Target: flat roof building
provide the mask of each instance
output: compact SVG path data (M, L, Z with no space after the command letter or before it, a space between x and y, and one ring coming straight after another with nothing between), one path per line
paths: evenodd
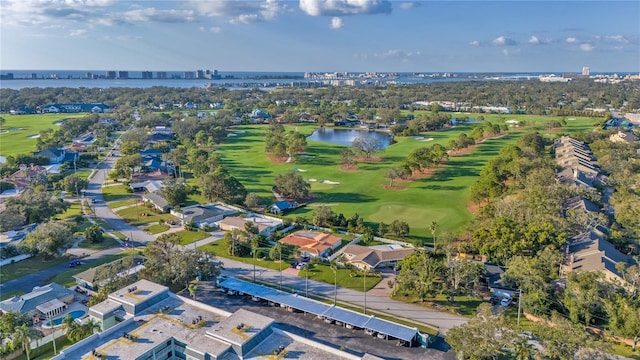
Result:
M96 358L132 360L152 360L185 359L189 360L220 359L265 359L284 358L289 353L301 360L310 359L361 359L359 357L296 335L290 334L276 327L274 319L242 309L232 313L171 293L167 287L145 280L141 280L109 295L108 299L90 308L90 317L99 322L103 331L93 335L61 351L55 360L76 360Z

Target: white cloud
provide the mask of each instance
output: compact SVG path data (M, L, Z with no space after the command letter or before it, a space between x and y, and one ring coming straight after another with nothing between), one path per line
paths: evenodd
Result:
M480 46L480 42L476 40L474 40L470 42L469 45L474 46Z
M371 14L386 14L391 13L392 9L391 4L388 0L300 0L299 6L302 11L308 15L313 16L345 16Z
M577 41L578 40L574 37L567 37L565 40L566 42L571 44L572 43L576 43Z
M531 37L528 42L535 45L540 43L540 41L537 36L531 36Z
M594 48L591 44L587 43L584 43L580 45L580 49L583 51L588 52L593 50Z
M508 38L504 36L499 36L499 37L493 40L492 42L494 45L501 46L512 46L517 45L517 42L515 40Z
M520 49L506 49L506 48L502 50L502 54L507 57L512 55L520 53Z
M330 24L331 29L339 29L343 27L343 22L341 18L339 17L333 17L331 20L331 26Z
M606 36L603 38L607 41L611 42L622 43L626 44L630 42L629 41L625 36L621 35L613 35L611 36Z
M399 7L404 10L409 10L414 8L421 5L419 4L421 3L413 2L404 2L400 3Z
M177 10L173 9L167 10L160 10L153 8L145 8L143 9L138 9L125 12L120 15L120 19L126 22L134 23L145 22L179 23L186 22L194 22L196 20L193 10Z
M214 33L216 34L221 32L223 28L216 26L208 28L202 26L198 29L202 32Z
M87 32L87 30L85 29L75 29L77 30L72 30L69 34L69 36L76 37L80 37L86 34Z
M217 17L228 18L231 23L248 23L268 20L272 20L282 13L286 12L288 9L287 5L277 0L250 1L238 0L222 0L212 1L192 0L189 2L201 15L209 17Z
M374 57L383 58L398 58L405 59L405 60L409 58L418 56L420 55L420 51L409 51L409 52L397 49L391 49L381 53L374 53L373 55Z

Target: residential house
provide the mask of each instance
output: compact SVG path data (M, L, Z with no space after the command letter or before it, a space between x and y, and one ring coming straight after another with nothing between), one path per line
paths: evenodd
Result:
M30 293L16 296L0 302L0 312L5 313L11 311L19 312L33 318L35 322L40 320L58 316L64 313L68 305L74 301L74 291L70 290L63 286L51 282L50 284L38 287L34 287Z
M503 279L505 271L506 269L496 264L486 262L482 262L483 270L481 278L481 284L486 287L492 295L501 298L508 296L513 297L516 289L514 289L506 284Z
M275 203L269 208L269 212L273 214L280 214L284 212L285 211L296 208L298 206L297 202L279 201Z
M618 133L614 134L612 134L609 138L610 141L616 143L635 143L639 141L640 140L636 135L631 132L625 132L619 131Z
M105 278L103 274L113 274L112 268L117 269L117 276L127 276L136 273L144 268L144 262L147 260L143 257L138 255L133 255L133 260L131 263L122 261L130 257L121 258L108 263L93 267L87 270L71 276L76 280L76 284L81 287L94 291L98 290L99 286L103 285L108 282L111 278Z
M572 238L567 248L566 262L562 267L563 272L576 271L574 272L589 271L601 271L607 280L623 283L623 275L616 268L616 264L620 262L632 265L636 262L631 257L622 253L612 244L606 240L599 234L593 231L591 231Z
M253 215L246 217L241 217L229 216L217 222L217 224L221 230L231 231L235 229L245 230L245 223L252 223L259 228L259 235L268 236L282 226L283 220L271 217Z
M96 138L92 130L83 134L73 139L73 144L89 145L93 144L96 140Z
M329 256L331 252L339 247L342 242L342 238L335 235L312 231L297 231L279 240L279 242L297 247L299 253L303 256L307 256L316 258Z
M46 105L42 107L42 113L78 113L82 112L93 113L100 113L109 111L110 107L102 103L76 103L72 104L52 104Z
M16 191L19 192L24 189L30 186L31 182L40 174L47 175L47 171L46 167L38 165L31 164L28 166L22 163L19 170L10 175L5 177L2 181L14 184Z
M238 212L238 211L223 204L219 203L213 203L215 204L203 205L196 205L183 208L179 211L172 210L171 213L182 220L183 224L193 224L193 226L200 228L207 226L215 226L217 222L221 220L226 216L232 215Z
M596 213L596 214L600 212L600 207L594 203L587 199L581 196L577 196L568 200L563 203L563 211L565 215L569 211L573 210L577 210L581 211L585 213Z
M160 191L155 191L153 192L142 194L142 198L145 203L150 204L156 209L162 213L168 212L170 205L166 199L162 195Z
M162 190L163 185L162 181L156 180L149 180L145 181L133 183L130 183L130 188L135 192L141 192L145 191L149 193L150 193Z
M50 164L58 164L62 163L65 159L66 151L64 150L53 148L48 148L32 153L36 156L39 156L44 157L48 159Z
M584 173L578 170L571 168L565 168L556 174L556 179L560 184L578 188L582 188L590 190L594 190L594 179L589 177Z
M415 248L407 248L394 244L374 246L369 247L353 244L349 244L341 251L345 259L348 263L352 264L360 269L372 269L389 267L393 267L405 257L415 251Z

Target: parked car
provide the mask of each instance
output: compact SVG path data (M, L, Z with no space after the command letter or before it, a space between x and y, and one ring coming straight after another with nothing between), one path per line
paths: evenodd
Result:
M507 307L511 304L512 300L512 298L508 296L507 296L503 298L502 299L500 303L502 305L500 306Z

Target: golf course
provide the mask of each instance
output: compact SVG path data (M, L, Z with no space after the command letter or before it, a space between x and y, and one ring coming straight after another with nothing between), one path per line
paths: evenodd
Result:
M470 133L474 126L484 126L483 122L460 125L445 130L423 133L420 138L408 137L395 137L396 143L375 154L375 161L358 160L356 168L345 171L341 169L340 153L344 146L308 140L304 154L296 156L293 162L285 163L275 163L264 153L266 125L247 125L230 129L236 135L228 137L217 150L223 161L223 166L251 192L258 194L268 206L274 199L271 191L275 175L295 171L311 184L311 192L314 198L309 204L287 215L292 218L301 215L310 218L314 207L327 204L335 213L342 213L348 218L357 213L370 223L390 223L396 219L407 222L410 226L410 237L430 241L432 236L428 227L434 220L439 224L439 231L458 231L474 217L467 209L471 186L488 160L496 156L504 145L515 143L520 136L533 129L538 129L542 134L555 135L591 129L597 118L568 118L567 125L561 129L544 130L547 122L561 118L553 117L507 115L507 119L526 120L529 125L523 128L514 127L498 138L485 140L464 154L452 156L431 175L420 179L395 181L393 189L388 187L389 182L385 176L391 167L397 166L415 149L438 143L444 146L448 140L456 138L460 133ZM298 131L308 137L318 127L314 124L285 125L286 131ZM504 123L504 115L485 115L485 121Z
M86 116L86 114L37 114L19 115L3 114L2 117L6 120L0 129L0 156L14 156L18 154L24 154L36 151L37 138L41 130L58 128L56 124L69 118L80 117Z

